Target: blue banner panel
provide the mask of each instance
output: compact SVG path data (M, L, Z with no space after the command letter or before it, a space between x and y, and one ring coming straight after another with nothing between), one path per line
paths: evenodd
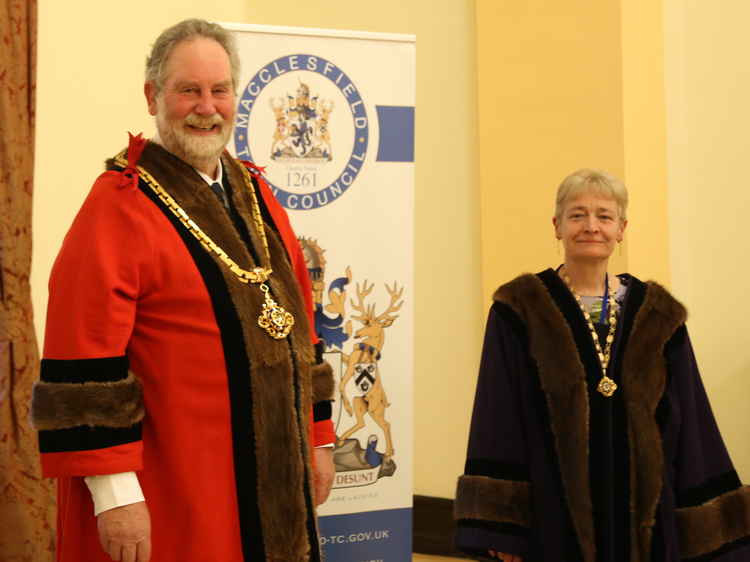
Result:
M326 516L319 519L321 544L324 551L326 562L412 562L412 508L402 508L340 515Z
M414 154L415 108L408 106L381 106L376 106L379 125L379 142L377 156L377 161L392 162L414 162Z

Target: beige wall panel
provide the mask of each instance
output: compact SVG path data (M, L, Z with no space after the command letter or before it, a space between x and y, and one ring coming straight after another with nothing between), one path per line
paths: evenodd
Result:
M197 16L219 21L408 33L417 34L416 253L416 286L408 287L405 294L416 305L415 493L452 498L457 475L462 471L484 312L480 302L478 204L476 153L476 91L474 79L474 2L416 0L407 3L391 0L370 4L339 0L312 0L302 3L229 1L213 3L167 0L160 2L131 1L119 12L113 3L40 1L39 113L37 159L36 241L33 283L37 325L42 330L46 298L46 278L63 236L104 159L126 144L125 131L154 131L142 99L143 64L151 42L161 29L183 18Z
M524 2L499 2L495 0L477 0L477 40L481 207L481 240L483 299L486 304L497 285L524 271L535 271L561 263L562 257L555 252L555 239L551 223L555 191L562 178L576 169L584 167L604 168L621 177L624 173L620 2L615 0L554 2L531 0ZM611 266L617 273L625 269L625 256L616 255Z
M168 1L132 0L126 3L106 2L39 0L36 152L35 156L34 251L32 267L32 290L37 331L42 342L47 296L47 278L64 236L96 176L103 171L104 160L127 145L127 131L142 132L150 137L154 130L143 95L143 79L145 60L153 41L160 31L181 19L199 17L233 20L245 20L246 1L228 0L213 5L195 0Z
M628 188L630 200L628 216L629 224L626 232L629 271L644 280L653 279L665 285L669 285L669 275L667 201L666 118L664 84L664 58L662 2L651 0L625 0L621 2L622 13L622 65L624 158L625 166L624 179Z
M748 437L748 400L750 396L750 349L747 322L750 312L747 290L750 273L750 237L746 226L750 215L747 177L750 82L746 57L750 44L745 24L750 18L750 5L740 0L712 3L664 0L665 37L665 76L668 124L668 160L670 235L672 283L675 293L686 305L690 314L688 324L705 385L721 430L744 482L750 481L750 441Z

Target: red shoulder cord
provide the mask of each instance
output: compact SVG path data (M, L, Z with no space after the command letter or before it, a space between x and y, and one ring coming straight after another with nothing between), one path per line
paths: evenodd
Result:
M141 133L134 137L129 131L129 143L127 151L128 165L122 172L122 176L119 187L137 187L139 174L136 166L146 145L148 140L143 138Z
M265 172L265 167L258 166L253 163L249 161L243 160L239 160L250 172L254 176L262 176Z

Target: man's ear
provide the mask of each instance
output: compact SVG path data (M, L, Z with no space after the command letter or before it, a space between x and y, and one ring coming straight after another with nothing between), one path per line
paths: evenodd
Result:
M147 81L144 85L144 94L146 98L148 106L148 110L150 115L156 115L157 111L157 104L156 99L157 93L157 89L155 85L152 81Z

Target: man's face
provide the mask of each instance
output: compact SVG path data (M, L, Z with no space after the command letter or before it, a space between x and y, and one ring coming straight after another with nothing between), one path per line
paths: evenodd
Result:
M146 82L145 90L150 113L156 116L157 128L163 144L170 151L196 167L217 160L230 139L235 115L235 99L229 57L221 45L212 39L201 37L179 43L172 51L166 64L165 80L161 91L157 92L154 84Z

